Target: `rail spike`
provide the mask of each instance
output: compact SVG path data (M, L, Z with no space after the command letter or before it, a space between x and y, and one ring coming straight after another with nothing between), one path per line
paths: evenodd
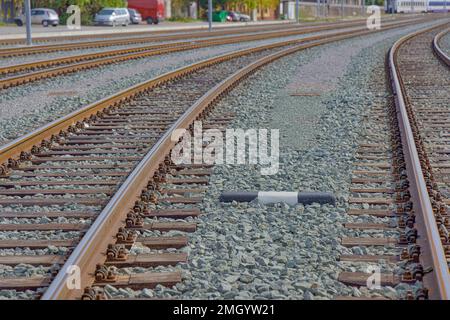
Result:
M161 189L160 185L155 182L152 180L150 180L147 185L147 189L150 191L160 191Z
M127 228L142 228L143 226L144 219L138 215L133 212L129 212L127 215L126 222L125 220Z
M42 140L41 145L42 148L50 148L52 146L52 142L47 140Z
M95 276L95 280L98 282L115 282L117 279L117 271L115 267L113 266L108 266L101 264L97 264L96 267Z
M0 166L0 177L7 177L10 173L11 172L10 169L9 169L7 164L3 164L1 165Z
M427 300L429 299L429 295L428 292L429 292L427 288L418 288L415 292L415 299L418 300Z
M121 227L116 235L117 243L122 244L132 244L136 241L138 234L135 230L131 230Z
M41 152L41 148L39 146L35 145L34 145L31 150L31 154L33 155L38 154Z
M96 287L86 287L81 298L81 300L107 300L107 297L103 289Z
M21 161L28 161L32 159L32 153L23 151L21 152L19 157Z
M9 158L8 161L8 168L14 169L19 168L20 164L20 160L12 159L14 158Z
M147 208L147 204L143 201L142 200L138 200L137 202L136 200L134 207L133 206L133 211L135 214L139 214L143 213L146 209Z
M128 251L125 247L124 245L118 244L109 244L108 247L106 254L107 256L107 261L126 261L128 257Z

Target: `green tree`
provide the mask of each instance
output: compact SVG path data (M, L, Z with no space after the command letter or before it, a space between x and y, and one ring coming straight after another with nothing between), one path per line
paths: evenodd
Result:
M373 5L371 4L383 7L384 5L384 0L365 0L365 5L368 6Z
M276 8L279 4L279 0L213 0L213 7L216 11L216 9L221 9L225 10L226 9L231 8L237 5L244 5L248 10L257 9L257 8L261 10L264 9L272 9ZM202 9L207 10L208 6L208 0L200 0L200 5Z

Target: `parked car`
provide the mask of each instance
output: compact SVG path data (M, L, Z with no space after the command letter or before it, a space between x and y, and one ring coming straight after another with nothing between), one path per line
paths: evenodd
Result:
M239 13L238 12L239 16L239 21L244 22L249 22L251 20L250 16L245 14Z
M106 25L115 26L120 25L125 26L129 25L131 21L130 16L126 8L105 8L95 15L94 21L95 25Z
M237 22L235 21L239 21L239 17L237 13L232 11L229 11L228 13L228 17L232 20L231 21Z
M136 24L140 24L138 23L142 22L142 17L140 13L137 10L128 8L127 10L130 16L131 23Z
M228 14L231 19L231 21L238 22L245 22L250 21L250 16L238 12L230 11L229 10Z
M157 24L164 20L164 13L165 9L164 0L127 0L128 8L134 9L138 11L142 16L142 20L147 22L149 24Z
M59 17L57 13L52 9L44 8L36 8L31 10L31 23L34 24L41 24L45 27L51 25L55 27L59 24ZM25 25L26 21L26 17L24 13L22 13L22 14L14 19L15 23L19 26Z

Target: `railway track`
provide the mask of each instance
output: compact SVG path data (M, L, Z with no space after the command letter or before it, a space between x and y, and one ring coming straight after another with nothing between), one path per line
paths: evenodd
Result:
M450 28L439 33L434 37L433 42L433 49L436 54L447 66L450 65L450 59L447 53L441 48L440 43L441 39L450 32Z
M238 43L244 41L252 41L282 37L293 35L300 35L306 33L323 31L336 28L335 24L334 26L330 27L329 26L314 28L286 30L261 34L236 36L237 37L207 39L194 42L190 41L148 46L137 48L109 51L91 54L87 54L30 63L0 68L0 75L6 75L6 77L0 78L0 88L7 88L24 84L39 80L102 66L120 62L152 56L219 45ZM278 46L282 46L290 43L292 44L324 39L330 35L326 34L307 37L300 39L279 42ZM383 28L388 28L404 26L413 23L417 23L417 21L409 21L407 22L398 22L387 24ZM354 30L341 31L341 34L351 34ZM355 27L355 24L344 24L340 27ZM366 27L362 27L358 30L362 30Z
M16 255L0 257L0 264L14 265L29 264L40 266L58 265L58 268L49 268L33 277L0 278L0 290L33 290L35 298L52 299L104 299L104 294L98 289L108 285L137 288L171 285L181 281L181 275L176 271L162 272L156 266L171 265L187 260L187 255L177 249L186 245L187 237L173 234L179 231L194 232L196 227L194 217L200 213L194 204L199 202L209 174L208 166L175 166L168 157L176 142L169 139L176 128L189 128L195 119L200 119L212 126L225 126L233 116L213 109L214 103L241 81L260 67L286 55L319 45L372 33L374 31L361 31L350 34L332 36L302 44L288 43L284 46L268 45L227 54L173 71L84 108L4 146L0 151L1 174L0 189L0 202L2 206L0 230L11 233L16 240L0 240L0 249L28 248L32 250L43 249L40 255ZM73 265L80 268L79 286L70 289L67 285ZM134 269L122 270L131 266L155 267L155 272L137 273ZM136 243L151 250L149 253L134 253ZM167 252L153 251L159 249L172 249Z
M169 36L179 37L175 39L184 39L199 36L205 36L228 35L261 31L271 31L288 28L292 27L293 23L286 23L284 24L270 24L240 27L216 27L211 31L188 29L186 31L180 30L170 30L160 31L156 30L150 31L123 32L104 34L93 34L47 37L33 37L33 43L36 44L56 43L61 46L67 44L79 42L84 42L81 40L90 40L85 42L95 41L95 39L100 39L100 41L107 39L111 40L123 38L139 37L152 39L153 37L157 41L161 38L165 38ZM345 24L351 21L339 21L335 22L310 22L305 25L301 24L300 28L309 27ZM26 45L26 40L24 39L0 39L0 46ZM386 17L385 21L401 20L401 19ZM365 19L354 19L350 22L365 22Z
M291 25L272 27L255 27L241 28L234 30L222 30L210 32L202 31L203 32L182 33L158 35L150 35L146 34L141 37L131 37L115 39L86 41L71 43L40 45L29 47L19 46L21 47L4 48L0 49L0 58L47 53L53 52L79 50L83 49L102 48L113 46L124 46L129 45L151 43L149 42L173 41L189 39L198 39L217 36L230 36L254 32L270 32L286 30L307 30L311 29L316 30L327 29L347 25L363 24L366 21L357 20L352 22L345 22L329 23L317 25L300 27Z
M359 146L352 183L349 216L357 217L356 222L345 225L351 235L342 239L342 245L353 249L354 254L340 256L342 262L362 263L383 267L379 278L381 286L393 287L403 283L411 284L415 290L408 290L403 299L450 299L450 279L448 264L450 250L448 234L448 210L450 196L449 109L450 94L448 88L450 83L449 60L437 45L449 23L417 32L398 40L391 49L387 60L393 94L385 102L373 109L367 120L373 132ZM365 286L371 271L343 272L338 276L341 282L358 287Z
M102 34L100 33L92 34L76 35L45 37L33 37L33 43L41 43L71 41L77 41L85 39L112 38L111 39L117 38L147 36L150 34L156 36L165 36L178 33L183 33L186 35L193 33L203 33L206 31L202 30L189 29L185 31L181 30L167 30L163 31L159 30L142 31L130 32L122 32ZM258 31L259 30L272 30L284 28L291 23L284 24L268 24L256 26L235 27L215 27L212 32L213 33L225 31L236 32L247 32L250 30ZM0 45L26 45L26 40L24 39L0 39ZM322 23L311 23L311 25L324 24Z
M194 43L203 43L209 41L223 40L223 36L229 36L229 34L219 34L221 37L215 37L216 35L207 34L205 35L197 35L197 39L204 38L209 38L205 41L198 40L196 41L186 41L164 44L155 44L147 46L102 52L94 54L76 55L58 59L53 59L34 62L32 63L8 66L0 69L0 74L5 74L50 66L59 65L72 62L77 62L110 56L157 49L167 48ZM261 32L254 34L248 34L252 30L247 30L246 34L242 35L238 35L227 40L235 40L237 42L269 38L278 37L286 32L287 36L327 30L332 30L333 28L340 27L344 28L358 25L354 23L346 23L348 24L327 25L316 27L301 28L295 27L281 29L284 31L276 30L272 30ZM171 39L168 40L184 40L190 37L185 35L183 38ZM161 39L166 42L167 37Z

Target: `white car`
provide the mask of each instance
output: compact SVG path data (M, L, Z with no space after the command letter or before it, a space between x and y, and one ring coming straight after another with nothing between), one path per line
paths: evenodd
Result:
M132 24L140 24L142 21L142 17L140 13L137 10L128 8L127 11L129 12L130 16L130 20Z
M252 18L248 15L240 13L238 13L239 17L239 21L244 22L249 22L251 19Z
M246 22L250 21L250 16L240 13L238 12L230 11L229 10L227 19L228 21L239 22Z
M31 10L31 23L34 24L41 24L45 27L51 25L55 27L59 24L59 17L57 13L52 9L42 8L36 8ZM22 14L14 19L15 23L19 26L21 26L25 24L26 20L25 14L22 13Z
M106 25L115 26L119 25L126 26L130 24L131 20L129 12L126 8L105 8L95 15L94 23L97 25Z

